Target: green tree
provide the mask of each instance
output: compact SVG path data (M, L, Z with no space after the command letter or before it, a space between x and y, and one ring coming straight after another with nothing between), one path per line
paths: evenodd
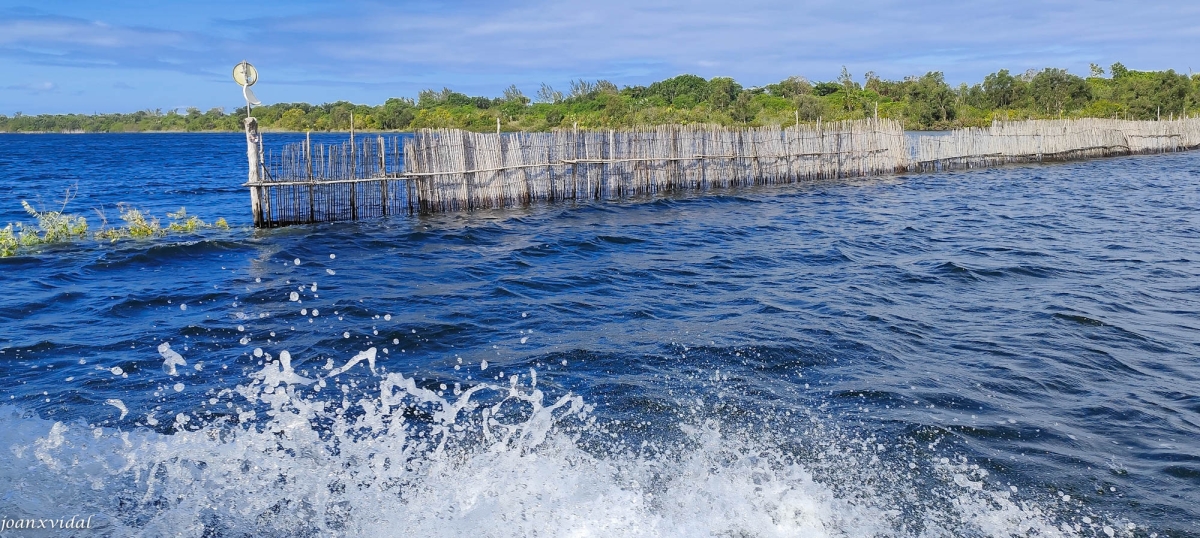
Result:
M300 131L305 130L308 126L304 110L297 107L292 107L283 113L276 125L285 129L293 131Z
M985 100L992 108L1007 108L1014 105L1020 97L1020 85L1017 79L1011 75L1006 68L985 77L982 87Z
M909 97L911 110L921 128L937 127L956 118L955 101L955 95L944 79L943 72L930 72L915 81L911 87Z
M784 80L777 83L768 85L766 88L769 94L789 99L793 99L798 96L812 93L813 87L811 83L803 76L791 76ZM718 79L713 79L710 84L716 81Z
M377 115L377 119L381 128L390 130L407 128L411 123L415 116L415 104L411 99L389 98L383 105Z
M709 92L706 101L717 110L727 110L744 88L733 79L728 77L715 77L708 82Z
M1054 68L1046 68L1033 77L1029 84L1029 93L1036 106L1048 114L1060 114L1086 106L1090 98L1089 87L1082 78L1072 75L1065 70Z
M1155 119L1160 115L1183 114L1189 103L1193 88L1189 78L1172 70L1161 72L1143 72L1126 70L1119 79L1114 80L1113 96L1115 101L1125 106L1133 119Z
M703 78L695 75L685 74L651 84L647 89L647 95L652 96L657 96L661 98L667 103L679 106L687 105L689 107L703 101L709 96L710 90L708 82Z

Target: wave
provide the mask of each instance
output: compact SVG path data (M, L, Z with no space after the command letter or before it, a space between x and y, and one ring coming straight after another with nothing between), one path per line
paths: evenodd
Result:
M1128 523L1095 521L993 482L986 471L961 459L923 457L902 447L847 435L812 416L790 421L782 414L751 424L733 424L699 400L666 433L636 438L629 422L598 420L592 405L570 392L551 397L539 387L536 369L507 377L507 383L451 386L375 370L374 347L309 379L295 372L286 350L277 358L262 352L263 368L236 387L210 392L205 410L157 417L154 410L129 409L119 400L108 400L114 414L140 416L132 430L43 420L12 406L0 408L0 428L7 432L10 456L0 470L9 494L0 499L0 509L9 519L70 513L93 518L94 530L109 535L260 536L460 536L473 533L491 536L713 536L1071 536L1113 530L1125 535ZM346 378L349 370L373 375Z

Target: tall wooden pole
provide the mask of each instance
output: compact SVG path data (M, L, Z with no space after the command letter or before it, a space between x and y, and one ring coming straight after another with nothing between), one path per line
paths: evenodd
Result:
M381 135L377 137L377 144L379 156L379 176L381 179L380 183L381 209L382 216L387 216L388 199L387 194L387 187L386 152L386 146L384 138Z
M313 170L311 142L311 132L306 130L305 151L307 174L307 178L310 183L307 188L308 192L309 206L309 222L315 222L315 201L314 197L315 193L312 183L314 179Z
M253 117L247 117L244 121L247 146L248 168L248 183L250 187L252 210L255 227L263 227L265 219L262 210L261 192L260 188L261 180L261 138L258 131L257 119Z

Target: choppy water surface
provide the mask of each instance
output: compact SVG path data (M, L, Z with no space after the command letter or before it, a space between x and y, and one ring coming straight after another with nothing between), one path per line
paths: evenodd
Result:
M0 261L0 366L2 373L0 515L10 518L94 515L98 530L116 535L407 535L1050 536L1200 536L1200 153L722 192L633 202L570 205L249 231L240 135L51 136L0 136L0 222L20 218L19 198L49 200L77 182L76 212L130 201L159 214L182 205L209 221L224 215L236 228L189 237L66 247Z

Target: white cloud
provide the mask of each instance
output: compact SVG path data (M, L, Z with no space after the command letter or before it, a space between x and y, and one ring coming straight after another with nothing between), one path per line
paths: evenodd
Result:
M46 81L48 82L32 83L18 84L5 87L6 90L11 90L22 91L34 95L57 92L58 87L55 83Z

